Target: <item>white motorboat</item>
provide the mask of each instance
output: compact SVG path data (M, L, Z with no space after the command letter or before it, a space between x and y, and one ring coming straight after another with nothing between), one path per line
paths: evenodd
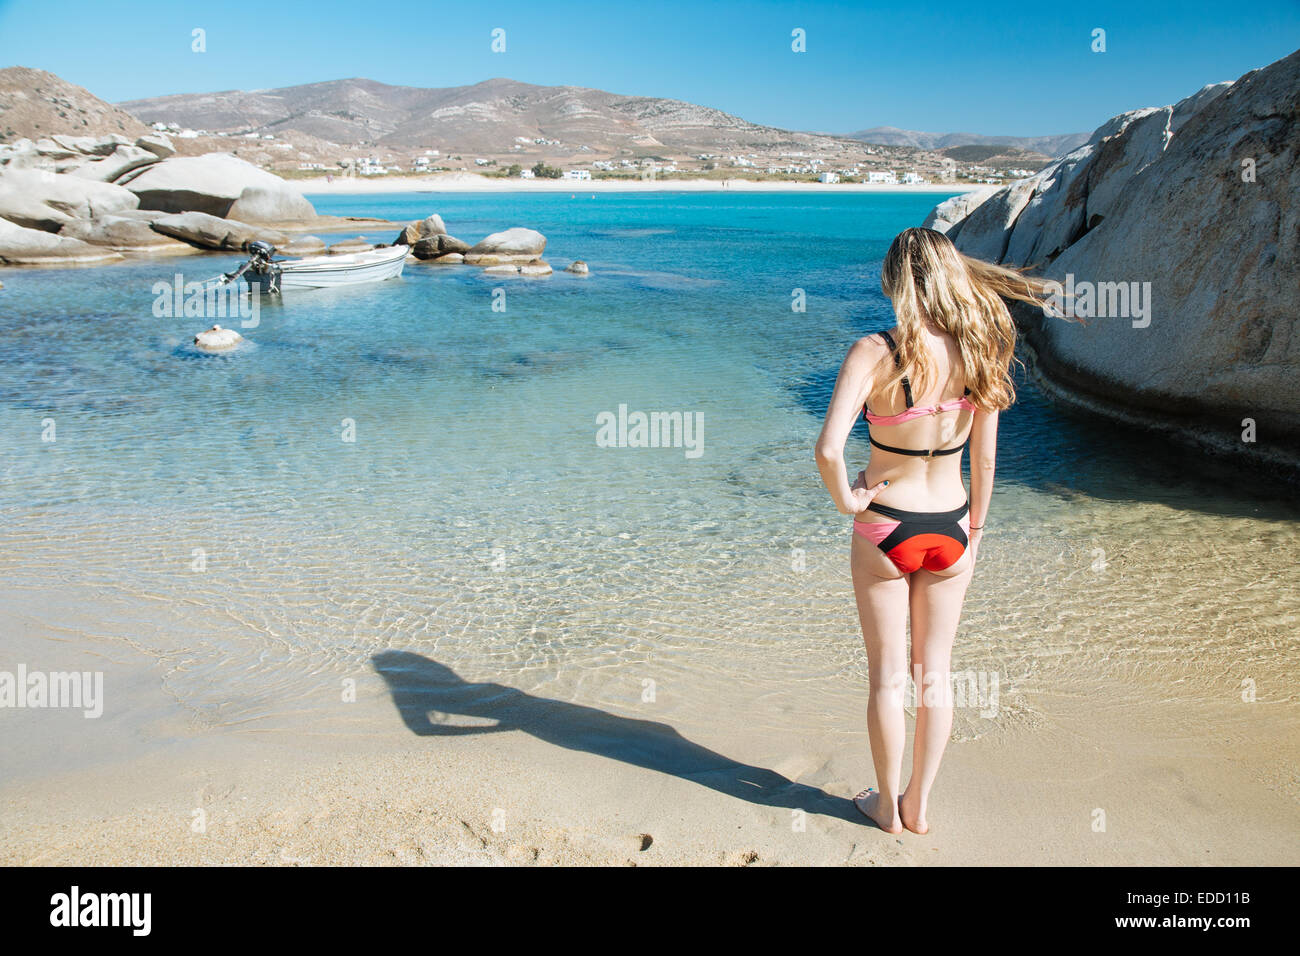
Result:
M410 247L401 244L357 253L319 256L300 259L273 260L275 248L267 242L255 241L248 244L249 260L238 269L221 277L222 284L242 279L264 292L326 288L379 281L401 276Z

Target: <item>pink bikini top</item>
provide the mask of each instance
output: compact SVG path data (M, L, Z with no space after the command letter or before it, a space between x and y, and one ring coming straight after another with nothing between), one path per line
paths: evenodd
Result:
M978 410L968 397L970 388L965 389L963 396L924 407L914 407L909 379L905 375L900 382L905 398L905 411L895 415L885 416L871 414L864 403L863 417L869 424L886 426L900 424L926 416L959 409ZM871 444L884 450L908 456L929 457L959 453L964 446L965 442L955 447L940 449L905 449L882 444L872 436L868 438ZM895 364L899 364L895 342L888 332L880 332L894 356Z
M933 414L959 409L976 410L976 406L964 395L962 397L923 407L909 407L902 413L887 416L871 414L864 405L864 419L871 424L880 425L895 425Z

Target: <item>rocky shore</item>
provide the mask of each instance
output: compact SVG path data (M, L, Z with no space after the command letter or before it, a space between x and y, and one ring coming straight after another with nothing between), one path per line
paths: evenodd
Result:
M1150 428L1213 452L1229 454L1294 479L1300 478L1300 408L1292 401L1292 385L1300 375L1300 331L1294 299L1300 268L1300 227L1295 200L1300 191L1300 51L1234 82L1212 84L1171 106L1135 110L1110 119L1082 146L1031 178L984 192L956 197L934 208L924 224L948 234L963 253L1025 268L1061 283L1063 305L1082 321L1067 322L1024 308L1016 315L1039 377L1056 397L1110 417Z
M268 241L286 256L354 253L378 247L360 237L329 245L309 232L354 228L374 231L394 224L379 220L318 216L310 202L284 180L226 152L192 157L175 156L172 142L164 135L144 135L133 140L114 134L98 137L58 136L0 146L0 265L84 265L119 261L127 257L244 251L252 240ZM541 257L547 239L539 232L518 227L495 233L474 244L449 235L440 215L406 225L391 242L411 247L410 261L479 266L492 273L544 278L553 271Z

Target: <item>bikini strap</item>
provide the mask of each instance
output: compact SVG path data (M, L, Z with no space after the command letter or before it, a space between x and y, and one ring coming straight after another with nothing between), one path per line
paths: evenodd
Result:
M896 367L901 367L901 362L897 353L897 347L895 342L891 335L887 331L883 331L879 333L888 346L893 356ZM900 381L905 400L905 406L908 410L914 406L913 398L908 377L905 374Z

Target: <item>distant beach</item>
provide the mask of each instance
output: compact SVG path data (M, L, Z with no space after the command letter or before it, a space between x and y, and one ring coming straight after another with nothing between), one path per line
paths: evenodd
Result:
M488 177L470 173L446 173L426 176L384 176L293 179L289 183L306 194L372 194L428 191L445 192L593 193L602 192L707 192L806 193L953 194L990 188L987 184L956 183L894 184L838 183L734 179L602 179L582 180Z

